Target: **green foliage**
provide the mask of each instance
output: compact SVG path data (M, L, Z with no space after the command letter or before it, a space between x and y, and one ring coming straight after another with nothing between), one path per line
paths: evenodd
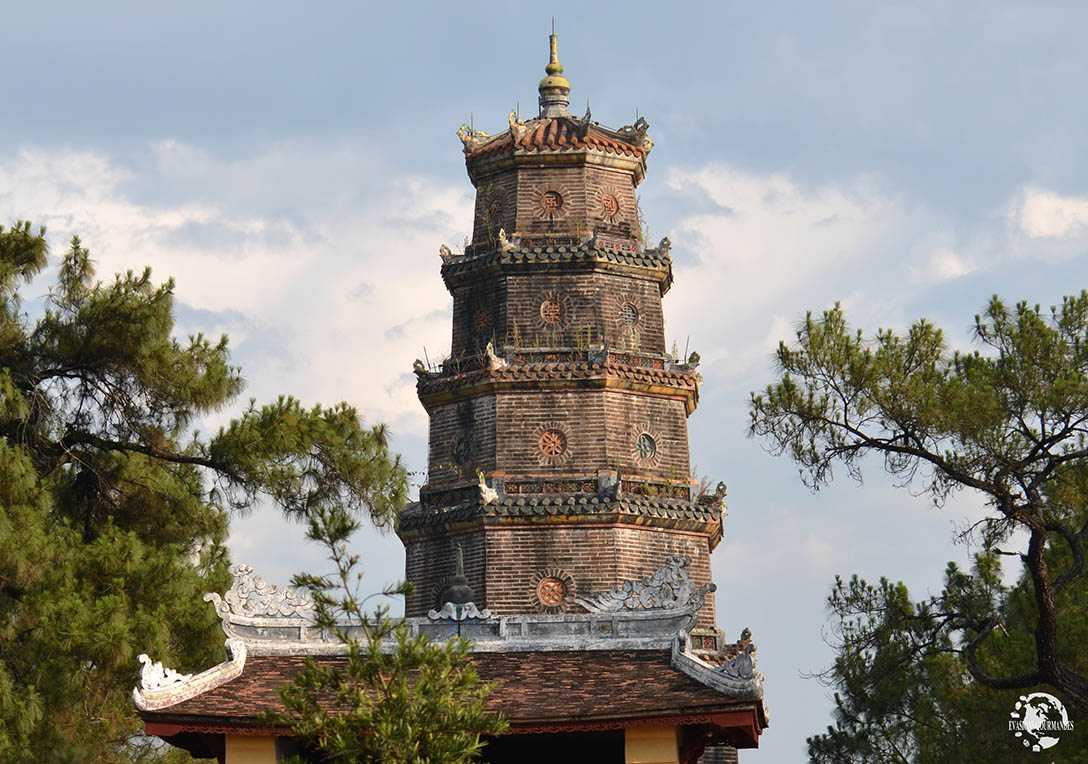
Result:
M864 458L877 455L899 484L922 488L939 504L953 491L971 489L984 495L992 512L975 527L982 549L969 573L950 563L941 595L913 603L902 585L838 580L828 603L839 622L839 658L827 677L837 688L838 727L810 741L812 755L818 761L954 761L931 753L951 744L947 735L987 735L985 723L1000 728L1020 690L1049 688L1072 709L1088 711L1088 593L1084 576L1084 545L1088 529L1088 291L1046 312L1021 302L1011 310L995 296L975 322L976 351L949 353L940 330L922 319L903 336L881 329L872 340L851 329L838 305L817 320L809 313L792 347L780 343L777 356L782 378L751 399L751 434L766 437L780 453L789 453L800 466L802 479L814 490L829 481L837 464L859 479ZM1022 562L1020 581L1010 590L1001 585L999 559L1004 555ZM1002 549L1016 530L1027 533L1026 552Z
M470 643L457 637L444 644L434 644L421 635L412 636L405 622L389 619L387 607L381 606L371 615L364 611L365 600L359 594L358 556L348 553L348 540L358 527L358 521L337 507L320 507L311 513L308 536L326 546L337 572L330 577L300 574L293 583L313 593L317 623L342 641L347 656L341 666L309 659L305 670L279 693L286 712L269 716L266 721L291 726L296 738L312 746L325 760L349 763L422 764L460 764L474 760L483 746L480 734L498 734L508 726L502 717L486 713L484 701L491 688L481 683L468 655ZM407 583L383 593L408 593Z
M289 398L261 407L251 404L239 418L207 440L190 431L200 416L228 404L244 387L238 370L230 365L226 337L214 342L198 335L183 343L173 337L173 283L153 284L149 272L121 274L106 284L95 281L93 263L77 238L64 256L40 318L33 322L21 309L20 287L46 268L47 250L45 238L22 223L0 233L0 548L0 761L126 761L178 759L141 735L129 695L137 680L138 652L183 669L200 670L224 658L215 615L200 599L205 591L223 591L229 584L225 543L230 509L249 510L268 500L293 515L330 505L373 512L378 522L389 522L405 495L405 472L389 453L383 428L363 428L348 406L304 408Z

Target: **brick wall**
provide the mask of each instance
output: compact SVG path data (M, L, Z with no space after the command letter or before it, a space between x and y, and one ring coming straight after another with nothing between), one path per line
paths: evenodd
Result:
M476 594L478 606L483 607L486 601L485 582L486 565L484 531L480 529L474 531L428 538L406 544L406 579L415 586L415 591L406 597L406 615L410 617L425 616L429 610L436 607L441 590L455 572L457 546L462 548L465 575Z
M549 165L509 167L506 171L491 174L479 180L474 211L472 245L495 245L499 229L504 229L509 237L549 234L576 235L596 232L616 236L638 239L641 234L634 177L631 171L594 165L590 156L588 164L573 163L556 166ZM559 193L562 203L558 210L546 209L542 204L542 195L549 191ZM612 197L617 204L614 214L604 200L605 195Z
M679 554L692 557L687 573L697 585L710 581L710 552L707 536L700 534L630 526L546 525L495 527L409 543L406 555L406 576L416 587L416 593L408 597L406 615L419 617L438 604L436 598L445 580L453 574L457 544L462 544L466 576L476 595L476 605L489 607L495 615L545 612L536 598L535 585L543 575L565 574L572 580L572 594L586 595L605 591L625 581L651 575L670 555ZM700 626L714 626L714 594L709 595L700 616ZM570 605L570 612L581 612L581 607Z
M435 485L462 482L466 480L475 480L476 468L489 472L495 471L496 435L496 402L493 396L483 396L475 398L457 401L435 408L430 417L429 444L429 463L428 484Z
M434 406L430 420L428 486L435 487L475 479L477 467L489 475L499 472L506 478L569 475L596 475L598 470L619 470L625 479L650 478L685 481L690 473L686 412L682 401L619 391L575 389L565 390L508 391ZM547 455L541 451L541 438L545 431L560 431L566 448L560 455ZM638 439L644 434L652 438L656 451L650 459L639 456Z

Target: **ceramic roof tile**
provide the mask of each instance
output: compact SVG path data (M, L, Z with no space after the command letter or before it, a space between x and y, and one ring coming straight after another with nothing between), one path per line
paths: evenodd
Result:
M483 143L465 156L469 162L501 154L513 150L539 151L590 148L608 153L644 158L646 152L642 147L636 146L608 129L594 124L584 125L578 120L565 117L529 121L520 135L516 136L508 130Z
M502 710L514 725L523 724L657 716L704 712L736 706L738 702L671 667L669 649L653 650L615 650L477 653L471 655L481 679L496 685L487 702L490 710ZM161 711L142 713L144 719L185 718L191 722L202 716L219 723L250 720L259 712L279 709L277 691L306 665L304 656L250 656L241 676L219 687ZM345 657L318 656L313 659L319 664L345 665Z

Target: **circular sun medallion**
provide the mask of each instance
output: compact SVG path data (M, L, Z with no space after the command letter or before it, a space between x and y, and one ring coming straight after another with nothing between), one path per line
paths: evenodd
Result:
M561 307L559 301L552 297L548 297L543 300L540 305L539 312L542 322L549 324L556 324L560 322L561 318Z
M541 604L547 607L558 607L562 604L567 592L565 583L559 578L553 576L549 576L542 579L537 586L537 596Z
M638 455L641 459L648 460L653 458L657 452L657 448L656 443L653 437L646 433L643 433L638 436L636 443L636 447Z
M563 432L554 429L550 429L543 432L540 436L538 444L541 453L546 456L560 456L566 449L566 438Z
M470 438L462 438L456 442L454 449L454 459L458 465L465 465L471 461L472 453L472 443Z
M604 194L601 198L601 207L603 214L607 217L613 217L619 212L619 204L615 196L608 194Z
M544 192L541 196L540 201L540 205L545 212L552 213L558 212L562 208L563 200L562 196L557 192L553 190L549 190Z
M477 309L473 317L473 329L478 333L484 332L489 328L490 322L489 314L486 308L481 307Z

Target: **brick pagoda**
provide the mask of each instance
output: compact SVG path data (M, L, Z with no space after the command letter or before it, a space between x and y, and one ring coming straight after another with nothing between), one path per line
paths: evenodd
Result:
M452 353L437 371L417 362L418 394L430 417L429 473L418 502L403 511L398 532L406 547L406 578L417 586L407 605L407 616L421 616L440 603L458 545L463 549L467 577L479 601L495 614L548 613L577 611L578 596L652 573L669 554L690 557L689 575L699 584L711 582L710 554L722 537L722 497L697 496L690 465L686 422L699 400L695 357L680 360L668 352L661 301L673 282L668 240L645 246L636 193L652 146L644 119L614 131L568 111L570 84L563 76L553 35L547 75L540 83L540 117L527 122L510 113L508 130L493 136L463 126L459 132L476 198L472 240L460 255L443 246L441 274L453 298ZM712 594L700 615L703 626L714 626Z
M722 538L723 490L701 495L690 475L686 422L698 399L697 357L678 359L666 347L661 301L672 281L669 241L644 245L636 194L652 146L644 119L615 131L568 112L570 84L562 75L553 34L537 117L524 122L512 112L508 129L493 137L464 126L459 131L476 197L473 236L462 254L442 246L442 277L454 298L452 353L437 369L415 362L419 396L430 417L429 473L418 500L401 512L398 533L406 548L406 578L416 586L405 607L409 631L441 641L459 633L473 640L471 657L481 678L495 686L487 706L507 714L509 730L486 745L482 761L524 764L565 761L685 764L736 761L737 748L755 748L768 721L754 647L747 629L729 644L715 624L710 554ZM314 625L313 603L305 593L268 584L240 564L229 592L209 594L226 634L227 660L196 674L181 674L145 656L134 703L149 735L224 764L272 763L290 752L321 760L291 737L291 730L263 725L258 714L279 708L277 692L310 659L321 665L345 666L344 647Z

